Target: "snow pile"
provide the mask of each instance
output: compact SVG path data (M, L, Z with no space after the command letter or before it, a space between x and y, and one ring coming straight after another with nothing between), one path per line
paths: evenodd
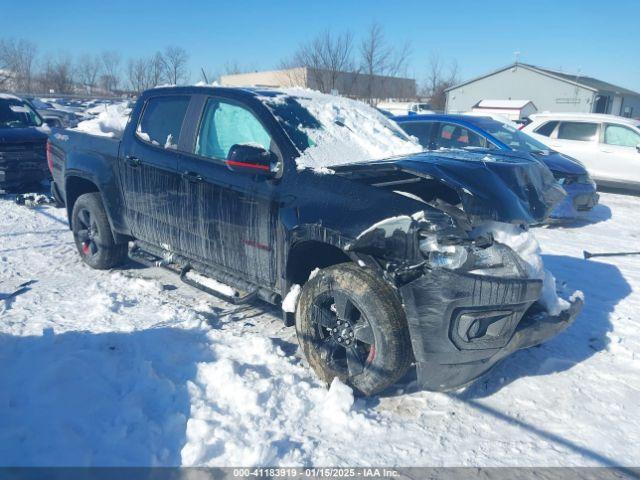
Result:
M236 296L237 291L230 286L217 281L211 278L200 274L194 271L190 270L185 275L186 278L206 287L223 295L228 297L232 297Z
M328 418L337 421L346 419L348 414L352 408L354 403L354 399L353 390L348 386L341 382L338 377L334 377L333 381L331 382L330 387L325 400L322 406L322 413Z
M495 241L506 245L515 251L527 265L527 273L530 278L543 280L543 287L540 302L547 310L552 315L557 315L571 306L569 302L559 297L556 290L556 281L553 275L549 271L545 269L541 256L541 250L539 245L533 234L529 231L526 231L516 225L497 222L488 222L478 229L478 234L488 233L492 234ZM580 291L577 295L581 295Z
M105 105L103 110L94 118L80 122L74 130L100 136L111 137L120 137L127 124L131 109L127 101L111 105Z
M254 335L227 335L220 342L220 336L213 333L209 337L212 342L213 360L198 364L195 380L188 382L191 410L186 430L186 442L181 452L182 464L216 466L242 465L247 466L280 464L285 465L306 463L304 450L314 449L310 436L320 432L347 432L347 438L355 439L357 434L379 428L377 424L353 409L354 400L352 390L335 379L329 391L315 379L310 379L307 368L288 357L269 339Z
M31 466L228 465L331 466L588 466L635 465L639 463L640 406L636 398L640 387L640 331L636 322L640 303L640 258L614 257L584 261L581 251L597 245L599 250L635 250L640 229L636 218L640 207L639 198L603 193L601 206L586 214L591 223L575 228L536 229L544 253L545 265L572 290L583 290L588 301L573 325L543 345L510 356L465 391L445 394L424 391L353 400L347 387L335 380L328 392L300 356L293 328L283 328L280 311L263 306L234 306L181 283L174 274L161 269L124 268L118 271L94 271L82 265L66 223L66 210L43 207L25 210L9 198L0 198L0 390L0 464ZM409 377L396 386L399 391L412 391Z
M311 168L320 173L327 173L327 167L350 163L377 160L420 152L424 149L396 125L375 109L361 102L341 97L324 94L309 89L294 88L280 90L286 95L292 97L310 113L322 126L318 129L299 127L312 142L312 146L306 149L296 161L298 168ZM277 102L278 98L263 97L265 103Z
M296 311L297 301L301 291L301 286L297 284L294 284L289 291L285 297L282 302L282 309L284 312L293 313Z

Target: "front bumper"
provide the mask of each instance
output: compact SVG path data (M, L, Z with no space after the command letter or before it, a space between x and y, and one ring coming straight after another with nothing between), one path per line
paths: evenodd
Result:
M597 194L595 184L579 183L574 183L562 186L568 194L563 201L558 204L550 214L550 217L555 219L566 218L575 218L578 214L578 212L591 210L599 201L599 195Z
M441 269L428 271L422 276L399 289L405 306L413 351L417 366L418 382L421 388L439 391L449 390L466 385L487 371L500 360L517 350L540 344L570 325L582 308L582 300L576 299L569 308L557 316L551 316L537 303L542 287L542 280L501 278L457 273Z

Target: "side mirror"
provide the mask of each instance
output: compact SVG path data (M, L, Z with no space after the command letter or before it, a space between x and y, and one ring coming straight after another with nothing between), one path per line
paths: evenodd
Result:
M272 169L274 164L275 155L261 147L256 145L248 145L234 144L230 149L226 160L226 164L229 169L235 172L240 172L262 176L269 177L273 175Z
M636 149L638 152L639 154L640 152L640 145L639 143L636 147Z

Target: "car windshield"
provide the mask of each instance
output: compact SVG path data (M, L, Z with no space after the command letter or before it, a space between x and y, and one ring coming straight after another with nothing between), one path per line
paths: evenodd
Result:
M0 128L15 128L36 127L42 125L42 120L32 108L26 103L17 98L11 98L7 99L0 99Z
M535 153L544 152L550 150L547 146L519 130L511 125L487 118L473 119L473 123L505 144L514 150L529 153Z
M395 124L377 110L361 102L349 99L301 89L286 89L278 92L260 92L260 98L273 114L301 154L296 161L299 167L322 168L341 164L383 159L395 156L422 152L422 147Z

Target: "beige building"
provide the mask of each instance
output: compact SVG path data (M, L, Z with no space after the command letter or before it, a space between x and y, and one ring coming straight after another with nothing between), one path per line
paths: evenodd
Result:
M291 87L298 87L309 88L327 93L333 93L353 98L364 99L386 99L409 100L416 98L416 80L408 78L381 76L347 72L334 72L304 67L282 70L267 71L221 76L220 82L222 86L254 86L280 88Z

